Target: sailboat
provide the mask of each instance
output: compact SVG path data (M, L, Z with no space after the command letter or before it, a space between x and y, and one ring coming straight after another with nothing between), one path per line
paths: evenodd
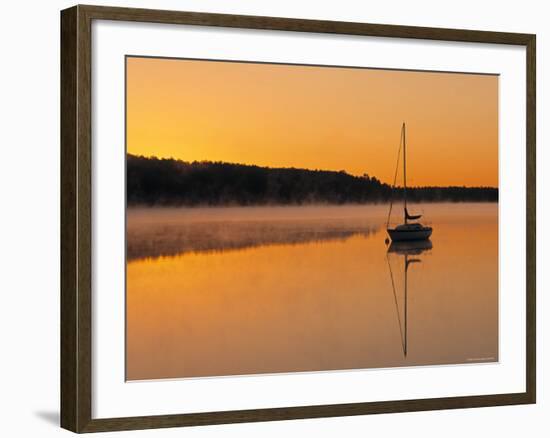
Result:
M407 208L407 195L406 172L407 167L406 162L406 127L404 122L401 131L400 150L403 145L403 163L404 181L403 190L404 212L404 223L391 228L389 226L390 219L393 202L390 203L387 225L387 231L392 241L409 241L428 240L432 233L432 228L421 224L418 222L409 222L420 219L421 215L410 215ZM398 154L397 166L394 181L394 187L396 181L399 164L400 154Z

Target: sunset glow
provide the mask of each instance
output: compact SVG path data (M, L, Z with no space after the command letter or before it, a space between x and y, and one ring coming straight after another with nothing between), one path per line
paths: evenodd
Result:
M129 57L127 61L127 153L138 155L176 158L186 161L221 161L273 167L291 167L313 169L342 170L355 175L369 174L389 183L393 181L402 121L407 124L407 179L410 186L498 186L498 76L466 74L378 70L367 69L143 58Z

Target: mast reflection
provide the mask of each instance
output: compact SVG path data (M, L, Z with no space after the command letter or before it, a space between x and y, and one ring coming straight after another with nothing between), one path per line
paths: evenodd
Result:
M424 240L422 241L393 241L388 248L386 255L387 262L389 270L392 288L400 332L403 352L405 358L407 357L408 345L408 339L407 335L408 331L408 271L411 264L418 263L422 261L419 256L430 251L433 248L431 240ZM404 275L404 295L403 324L399 312L399 308L393 272L390 260L389 254L394 254L403 256L404 263L403 267Z

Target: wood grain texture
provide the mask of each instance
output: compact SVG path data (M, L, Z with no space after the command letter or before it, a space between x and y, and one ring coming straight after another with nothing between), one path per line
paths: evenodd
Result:
M61 271L61 426L73 431L80 431L90 422L91 416L91 230L91 47L90 29L92 24L77 6L61 12L61 187Z
M61 426L75 432L90 432L279 420L477 407L534 403L536 399L536 338L535 229L536 225L535 148L536 79L535 75L536 40L534 35L525 34L327 21L282 18L87 6L76 6L61 12ZM276 30L386 37L519 45L526 47L527 98L527 237L527 276L526 293L527 313L526 392L506 394L313 406L105 419L92 419L92 257L92 233L91 204L92 200L91 95L91 22L96 19Z
M77 360L76 356L77 348L77 342L76 273L75 259L77 254L76 243L77 234L76 223L76 137L77 117L76 104L77 100L76 71L77 43L76 26L76 8L71 8L63 13L61 17L61 64L60 68L61 82L60 86L61 96L60 104L61 118L61 239L61 343L60 347L61 363L61 395L60 399L61 407L61 426L71 430L77 429L76 418L76 407L78 403L78 389Z
M346 22L256 16L190 12L94 6L81 6L83 11L96 19L196 25L207 26L289 31L373 36L397 38L406 38L489 43L502 44L525 45L529 42L531 35L527 34L439 28Z
M526 212L527 229L526 238L526 254L527 258L526 265L526 310L527 318L526 322L527 374L526 388L532 403L536 403L536 35L531 35L526 45L526 76L527 80L526 95L526 136L527 186L526 201L527 205Z

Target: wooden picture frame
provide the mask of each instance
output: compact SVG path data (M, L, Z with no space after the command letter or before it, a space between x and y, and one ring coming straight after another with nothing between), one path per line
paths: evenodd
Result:
M61 427L76 432L90 432L200 425L342 416L536 403L536 343L535 232L536 203L535 196L536 79L535 75L536 35L526 34L448 29L281 18L88 6L76 6L61 12ZM100 419L92 419L92 255L92 202L91 105L92 38L91 30L92 20L107 20L304 32L499 44L524 46L526 50L526 109L527 180L526 291L526 392L519 393L325 405L166 415Z

